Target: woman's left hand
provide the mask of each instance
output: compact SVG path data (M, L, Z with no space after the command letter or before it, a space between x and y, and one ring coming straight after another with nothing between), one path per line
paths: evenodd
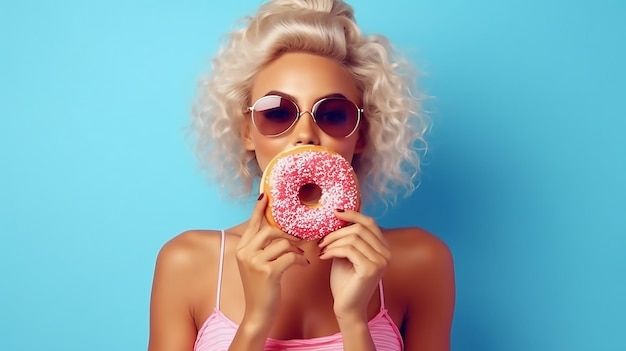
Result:
M372 295L379 283L391 257L391 253L380 229L373 219L358 212L346 210L345 212L335 211L337 217L352 224L329 234L318 243L321 250L320 259L325 260L329 259L333 260L330 276L330 285L334 300L334 312L338 320L352 320L359 319L367 321L367 306Z

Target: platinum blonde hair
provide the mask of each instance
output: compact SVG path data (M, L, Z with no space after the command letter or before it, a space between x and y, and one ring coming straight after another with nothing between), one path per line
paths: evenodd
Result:
M271 61L288 52L305 52L334 59L343 64L352 74L361 93L365 119L361 129L367 145L364 152L354 157L353 166L360 181L362 193L366 199L378 198L390 204L400 195L409 195L415 188L415 179L420 169L420 153L417 146L425 146L424 133L429 126L414 88L415 75L411 65L394 51L386 38L379 35L365 36L356 24L352 7L341 0L273 0L262 5L254 16L244 18L241 27L232 32L213 60L211 72L200 81L200 91L193 110L192 128L196 138L198 155L202 163L217 182L230 190L230 195L248 195L256 178L262 174L254 153L245 149L242 140L242 132L245 125L245 110L251 103L250 93L255 74Z

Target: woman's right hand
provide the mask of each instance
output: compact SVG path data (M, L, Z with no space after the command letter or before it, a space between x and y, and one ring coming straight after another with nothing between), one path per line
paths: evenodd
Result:
M281 288L280 282L283 274L287 269L295 264L306 266L310 263L304 256L302 250L294 245L299 239L269 225L266 221L264 215L267 204L267 197L262 195L256 203L247 227L236 249L236 256L245 295L245 313L240 327L254 334L268 334L279 307Z

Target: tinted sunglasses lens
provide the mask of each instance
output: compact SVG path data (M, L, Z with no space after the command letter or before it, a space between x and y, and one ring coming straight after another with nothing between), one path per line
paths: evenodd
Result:
M268 136L277 135L282 133L289 129L296 119L298 113L297 108L294 103L287 99L277 96L266 96L259 99L253 106L252 113L255 125L261 134Z
M327 134L333 137L345 137L351 134L355 129L357 125L359 117L358 116L359 112L357 107L349 100L338 98L328 98L328 99L321 101L314 112L316 122L320 128Z

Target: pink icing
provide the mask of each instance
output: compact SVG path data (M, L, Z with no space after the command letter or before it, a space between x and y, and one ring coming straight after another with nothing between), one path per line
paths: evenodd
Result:
M271 208L271 213L275 221L285 232L306 240L316 240L348 224L348 223L337 218L334 213L334 209L341 209L358 210L359 202L358 187L353 176L352 166L341 155L322 152L304 151L299 153L295 153L279 158L271 170L267 180L270 186L270 191L273 201ZM311 208L301 203L298 194L300 188L307 183L317 184L323 191L317 207Z

